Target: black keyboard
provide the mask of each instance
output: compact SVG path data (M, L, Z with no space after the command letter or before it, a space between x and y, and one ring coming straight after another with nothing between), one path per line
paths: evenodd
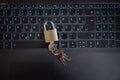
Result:
M100 3L94 4L96 3L91 3L89 4L47 4L31 5L33 4L27 5L0 5L0 47L1 49L6 48L47 48L47 45L44 40L43 27L44 22L47 21L52 21L54 22L58 32L59 41L56 42L60 48L120 48L120 4L118 3ZM48 28L51 28L51 25L48 25Z

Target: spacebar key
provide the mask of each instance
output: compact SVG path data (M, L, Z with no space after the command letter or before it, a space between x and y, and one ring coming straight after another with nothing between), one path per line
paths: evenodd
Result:
M13 44L13 48L46 48L47 46L45 42L43 41L14 41Z

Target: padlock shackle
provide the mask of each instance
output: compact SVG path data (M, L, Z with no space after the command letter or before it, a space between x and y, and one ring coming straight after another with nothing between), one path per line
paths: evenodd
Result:
M48 22L50 22L52 25L53 29L55 29L55 26L53 22L52 21L46 21L44 24L44 30L46 30L46 26Z

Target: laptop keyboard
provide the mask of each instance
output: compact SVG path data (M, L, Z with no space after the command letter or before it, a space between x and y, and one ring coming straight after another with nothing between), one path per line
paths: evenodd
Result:
M100 3L94 4L96 3L90 4L57 4L59 5L52 4L54 5L49 4L31 5L0 5L0 48L47 48L47 45L44 40L43 30L43 25L45 21L52 21L55 23L55 27L57 28L59 40L60 41L56 42L60 48L120 48L120 4L116 3ZM47 27L51 29L51 25L47 24L49 25Z

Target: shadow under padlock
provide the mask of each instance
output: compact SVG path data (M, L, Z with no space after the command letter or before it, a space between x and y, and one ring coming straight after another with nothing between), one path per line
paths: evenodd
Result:
M46 21L44 24L44 34L45 42L47 43L51 42L58 41L58 36L57 31L53 22L51 21ZM47 29L48 25L47 27L48 22L50 26L51 23L52 29Z

